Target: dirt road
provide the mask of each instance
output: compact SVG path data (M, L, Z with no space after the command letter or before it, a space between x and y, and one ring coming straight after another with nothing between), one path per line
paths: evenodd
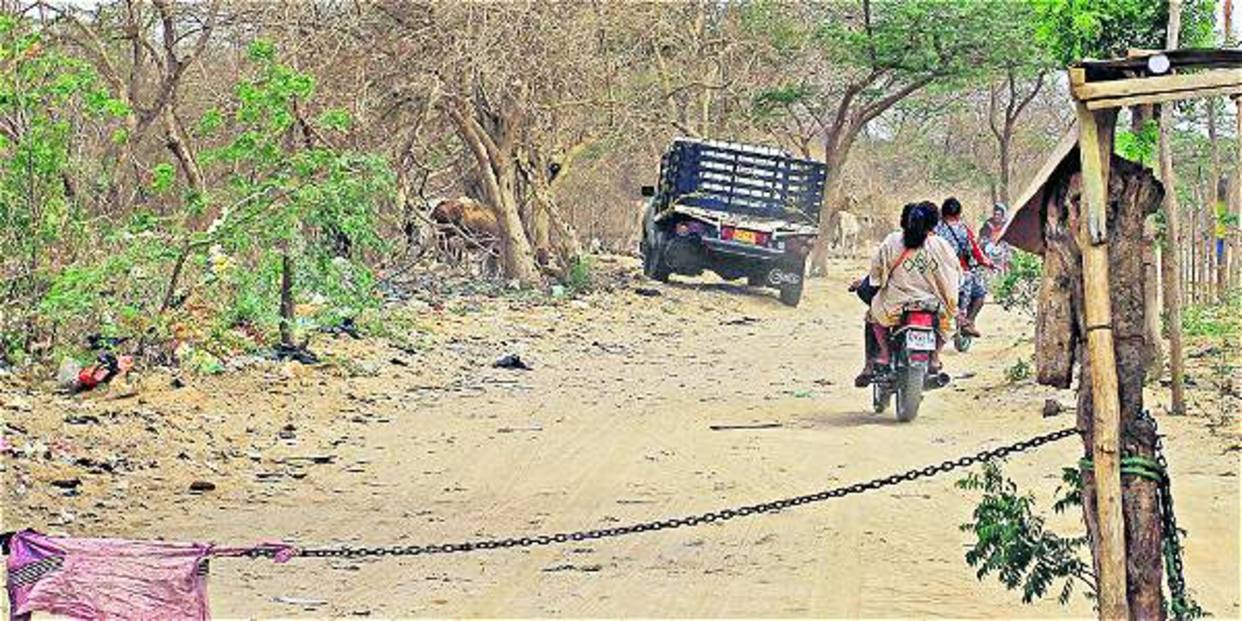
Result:
M839 265L831 278L814 282L799 309L783 308L773 295L720 284L670 284L652 298L625 291L549 306L511 300L455 302L442 309L413 308L389 342L323 342L342 362L319 369L257 367L117 401L22 396L12 420L27 423L14 445L52 435L69 444L51 452L99 457L107 447L127 458L109 474L82 474L64 459L6 458L5 528L28 525L73 534L247 542L281 540L309 544L383 545L445 542L609 526L766 500L878 477L1072 425L1072 414L1042 418L1045 397L1072 403L1072 395L1005 380L1003 370L1031 354L1030 323L991 306L981 321L989 334L970 355L947 358L948 371L969 376L927 398L922 415L911 425L869 412L868 393L849 384L859 365L861 304L843 290L852 270ZM279 567L269 561L219 560L212 565L212 601L216 616L551 616L1082 617L1093 609L1078 595L1067 608L1046 599L1027 606L991 578L980 582L962 560L968 537L957 528L970 517L974 497L955 488L953 474L867 494L726 523L582 544L437 557L354 561L297 559ZM1200 603L1222 619L1239 615L1237 433L1235 428L1211 432L1200 418L1162 419L1187 548L1187 579ZM1082 450L1073 439L1009 459L1005 471L1048 508L1063 465L1073 464ZM528 372L490 368L493 359L517 351L535 367ZM45 483L51 472L82 479L71 498ZM1063 534L1080 530L1077 514L1050 519ZM192 479L209 479L217 489L198 495L185 491ZM711 425L775 423L774 427L712 431ZM60 423L60 416L94 416L95 422ZM44 429L32 421L50 416L55 423Z

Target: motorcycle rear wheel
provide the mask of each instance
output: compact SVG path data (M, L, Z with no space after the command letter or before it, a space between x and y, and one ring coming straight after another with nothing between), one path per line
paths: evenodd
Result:
M896 412L898 420L902 422L911 422L917 417L921 403L928 364L927 362L910 362L897 379L897 407Z

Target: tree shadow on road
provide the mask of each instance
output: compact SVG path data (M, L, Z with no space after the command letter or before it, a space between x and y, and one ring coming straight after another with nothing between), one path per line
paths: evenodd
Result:
M747 285L728 282L710 282L669 280L665 285L672 288L702 292L717 292L729 295L743 296L770 304L775 307L780 307L784 306L774 294L775 290L762 287L752 287Z
M897 426L909 424L898 421L891 411L879 414L869 411L855 411L851 412L840 412L824 413L801 417L800 420L805 428L853 428L871 426Z

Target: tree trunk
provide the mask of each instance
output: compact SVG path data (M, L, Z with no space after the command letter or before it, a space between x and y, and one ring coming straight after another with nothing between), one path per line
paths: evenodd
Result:
M1235 166L1230 195L1231 210L1236 218L1229 251L1230 259L1230 265L1229 269L1232 273L1226 279L1235 287L1242 272L1242 233L1239 232L1238 227L1242 226L1242 97L1235 97L1234 101L1236 109L1236 127L1237 153L1235 159Z
M287 348L296 348L294 333L295 311L293 292L294 266L293 261L287 249L281 256L282 269L281 274L280 301L280 321L279 328L281 345Z
M516 195L516 166L512 158L507 161L500 161L492 163L496 173L497 183L495 189L497 195L491 198L492 205L497 211L502 254L502 265L506 277L517 280L523 286L537 286L542 282L535 260L534 253L521 220L519 202Z
M1144 312L1145 324L1145 339L1148 349L1147 355L1149 362L1146 374L1147 382L1154 382L1163 375L1164 360L1160 322L1159 277L1160 264L1155 219L1150 215L1144 222L1143 232L1142 259L1144 268L1145 294Z
M1121 420L1120 449L1124 455L1154 456L1154 431L1138 419L1144 407L1142 392L1145 371L1149 366L1147 300L1155 283L1145 277L1143 229L1147 217L1159 204L1161 191L1153 176L1139 166L1114 157L1110 184L1108 224L1110 289ZM1080 360L1078 426L1082 432L1086 457L1092 455L1094 416L1090 361L1082 348L1087 339L1082 273L1081 251L1070 227L1079 220L1070 197L1075 180L1070 179L1049 195L1044 224L1045 266L1055 268L1045 272L1040 301L1041 330L1036 330L1041 383L1065 386L1068 367L1075 359ZM1126 545L1127 604L1132 619L1163 619L1161 525L1154 482L1143 478L1123 476L1122 507ZM1096 489L1092 468L1083 469L1083 512L1093 552L1099 537L1096 507ZM1099 576L1099 558L1092 555Z
M1184 354L1182 342L1182 304L1180 276L1180 260L1176 240L1180 240L1180 217L1176 192L1176 180L1172 160L1172 146L1170 140L1173 122L1172 106L1163 104L1160 111L1160 128L1159 153L1161 178L1164 188L1164 207L1168 229L1165 249L1163 260L1170 263L1168 272L1171 277L1164 283L1166 311L1169 327L1169 351L1172 399L1171 412L1177 415L1185 414L1184 385ZM1167 34L1167 49L1177 49L1181 20L1181 0L1169 0L1169 18Z
M460 99L448 103L446 109L453 121L459 135L471 151L481 176L487 201L497 217L498 231L501 247L502 268L506 277L517 281L524 286L537 286L542 282L531 245L524 228L520 212L520 203L517 197L517 152L513 141L518 121L516 113L501 117L495 121L497 137L490 136L476 119L473 105Z
M999 186L998 193L1000 202L1007 206L1010 205L1011 151L1013 135L1013 130L1011 126L1007 125L999 142L999 153L1000 157L999 168Z
M827 251L832 232L831 225L843 201L844 188L843 167L848 157L848 150L850 145L846 143L829 150L825 156L826 172L824 202L821 209L817 235L810 258L810 274L816 277L827 273Z
M203 176L196 159L185 138L185 133L174 112L175 100L165 107L162 113L166 146L174 156L187 180L188 185L194 193L200 196L205 192L205 184Z

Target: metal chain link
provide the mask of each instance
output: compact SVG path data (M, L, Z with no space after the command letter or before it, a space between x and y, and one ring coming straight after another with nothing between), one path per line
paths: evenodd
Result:
M726 521L752 515L770 513L793 507L861 493L936 475L1025 451L1078 434L1077 428L1067 428L960 458L872 480L799 496L686 516L644 522L623 526L513 538L476 540L456 543L379 547L362 547L302 548L296 554L307 557L337 557L346 558L448 554L484 550L519 548L595 540L646 532L681 528ZM255 550L249 556L271 556L271 551Z

